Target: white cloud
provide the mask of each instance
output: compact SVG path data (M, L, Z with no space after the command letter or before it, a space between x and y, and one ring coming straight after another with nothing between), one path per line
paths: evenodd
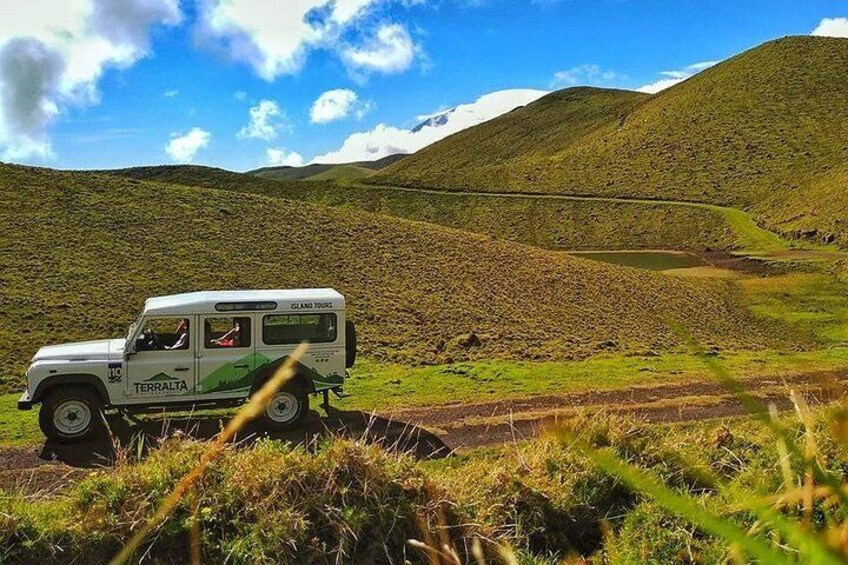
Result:
M407 29L399 24L386 24L379 27L374 36L368 39L361 46L352 46L345 48L342 54L342 58L351 70L368 72L395 73L405 71L412 65L417 49Z
M200 0L199 21L196 35L202 44L222 51L234 60L250 65L260 77L270 81L281 75L298 73L302 68L311 50L324 49L339 53L353 67L363 71L393 72L401 68L408 68L415 53L412 41L406 29L397 24L382 24L371 39L366 39L363 46L353 45L345 35L354 28L359 36L367 37L374 31L368 27L374 18L367 18L378 4L393 2L406 6L419 3L425 0L286 0L284 8L279 3L262 0Z
M358 95L354 91L347 89L336 89L322 93L314 103L311 109L311 122L318 124L323 124L342 119L354 114L361 119L371 108L371 104L366 102L360 102Z
M843 38L848 38L848 18L844 17L839 17L835 18L824 18L810 35Z
M211 133L200 128L196 127L184 134L173 133L171 139L165 146L165 150L174 162L181 163L191 163L198 151L206 147L210 144L212 137Z
M260 139L268 141L275 139L278 134L278 130L286 125L285 120L285 115L275 101L269 100L261 100L258 105L251 107L249 111L250 119L249 123L240 130L237 135L241 138L251 138Z
M312 163L338 163L373 160L397 153L411 153L457 132L489 120L533 101L545 95L547 91L515 89L495 92L482 96L472 103L460 105L453 109L418 117L424 122L411 130L380 124L370 131L354 133L347 138L339 149L313 158Z
M166 90L163 94L164 97L169 98L173 98L178 96L179 94L179 90Z
M175 25L182 19L178 0L44 0L37 2L22 2L14 0L0 0L3 17L0 23L0 147L3 159L14 160L49 157L52 152L48 131L49 127L69 105L83 105L98 102L97 83L107 68L127 68L149 52L149 28L158 24Z
M282 148L269 148L266 152L267 162L269 166L280 166L299 167L305 164L302 156L295 152L288 152Z
M651 83L646 84L636 89L639 92L654 94L671 87L690 78L699 72L715 65L719 61L706 61L690 65L680 70L664 71L659 74L665 77Z
M552 88L558 88L571 86L586 85L607 85L620 78L614 71L601 69L597 64L584 64L570 69L556 72L551 85Z
M243 91L239 90L241 91L237 91L232 95L235 100L243 102L243 101L247 101L248 97L248 96L247 92Z

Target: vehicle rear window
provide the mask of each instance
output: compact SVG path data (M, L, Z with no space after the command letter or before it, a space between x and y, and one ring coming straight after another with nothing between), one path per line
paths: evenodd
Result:
M306 341L313 343L324 343L335 342L337 335L337 314L327 313L323 314L276 314L263 316L263 342L268 345L297 344Z

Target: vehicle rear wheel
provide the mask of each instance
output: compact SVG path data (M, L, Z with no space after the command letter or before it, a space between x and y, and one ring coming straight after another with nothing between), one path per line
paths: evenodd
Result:
M61 387L49 393L42 403L39 415L39 424L42 431L47 438L54 441L67 443L85 441L94 438L103 428L103 421L101 413L102 404L99 397L89 389L78 387Z
M309 401L308 394L297 388L292 387L278 391L271 399L265 411L265 419L268 426L273 429L278 430L286 430L298 427L304 420L309 410Z

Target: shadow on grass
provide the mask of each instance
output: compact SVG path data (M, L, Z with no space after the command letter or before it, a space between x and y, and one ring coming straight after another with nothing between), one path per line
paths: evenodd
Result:
M322 439L333 436L340 436L363 440L370 444L378 445L391 452L404 453L418 459L438 459L450 455L450 450L438 436L422 428L403 422L390 420L359 411L344 411L329 407L323 419L315 410L310 411L302 427L289 431L270 430L259 419L248 424L233 441L240 446L249 446L259 439L268 438L305 446L308 449L315 449ZM137 420L130 420L120 414L105 416L112 434L91 442L68 444L46 441L39 455L40 459L60 461L70 466L87 468L111 465L117 458L117 450L125 449L132 458L143 456L151 449L159 445L163 439L175 435L182 435L201 440L212 440L225 425L231 414L192 416L149 417Z

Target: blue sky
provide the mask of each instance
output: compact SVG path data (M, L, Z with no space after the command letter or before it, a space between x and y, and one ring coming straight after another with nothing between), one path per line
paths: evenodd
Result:
M704 67L773 38L814 32L848 37L848 1L798 1L475 0L46 0L35 9L10 0L0 0L6 22L0 24L0 146L4 160L66 168L104 168L189 161L239 170L281 163L296 164L330 154L335 161L382 155L398 149L413 150L459 128L510 109L552 89L583 84L635 89L666 86ZM423 116L461 104L466 112L449 127L417 138L407 133ZM474 104L482 95L510 91Z

